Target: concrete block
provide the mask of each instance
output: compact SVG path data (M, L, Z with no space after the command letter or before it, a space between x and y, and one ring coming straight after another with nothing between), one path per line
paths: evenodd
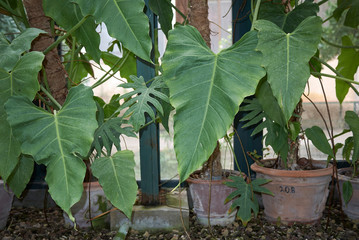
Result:
M131 221L120 211L113 211L110 213L111 223L111 230L118 230L122 226L130 225L133 230L154 232L159 231L171 231L175 229L179 230L183 230L183 223L186 228L190 227L189 226L189 212L187 200L187 195L185 191L182 191L181 196L181 210L179 204L179 198L180 194L177 192L166 194L167 204L163 206L134 206ZM182 224L181 216L183 220Z

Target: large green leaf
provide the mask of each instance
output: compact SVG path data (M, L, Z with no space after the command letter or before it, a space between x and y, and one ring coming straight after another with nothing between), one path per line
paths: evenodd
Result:
M249 32L239 41L231 47L216 54L209 49L197 30L191 26L179 26L170 31L167 49L163 59L163 77L170 91L170 102L177 112L174 116L174 146L179 166L180 182L185 181L187 177L207 160L215 148L217 140L225 135L232 122L240 104L246 96L253 94L260 79L265 76L265 72L261 66L261 53L254 51L257 44L257 35L255 31Z
M149 34L149 20L143 11L145 4L143 0L110 0L106 1L90 0L72 0L79 5L84 15L93 15L97 23L103 22L106 24L109 35L115 38L121 42L123 46L141 58L151 63L150 54L152 47L152 43Z
M26 186L30 180L33 172L34 164L32 157L23 155L22 154L14 170L8 179L8 183L10 187L19 199L21 195Z
M73 3L71 0L60 0L62 1L54 0L43 0L43 7L46 15L50 17L59 25L68 31L72 28L84 17L78 5ZM77 38L78 42L85 46L86 50L92 57L97 63L99 63L101 51L99 49L100 41L100 37L96 30L96 26L95 21L93 17L89 17L72 35Z
M337 6L338 6L333 13L334 18L338 21L342 15L343 12L347 9L349 9L346 14L344 22L344 25L349 27L356 28L359 24L359 1L355 0L338 0L337 2Z
M161 28L164 34L168 37L168 31L172 29L172 22L173 16L172 7L169 0L149 0L149 6L154 13L159 16L159 20L158 20L161 26Z
M310 59L316 52L321 36L321 19L318 17L308 17L291 33L286 33L280 29L277 25L265 20L259 20L254 23L254 27L259 30L258 37L259 39L257 48L263 53L264 65L267 71L267 79L278 102L284 114L286 121L288 121L301 97L310 74L308 63Z
M125 116L131 115L129 121L134 127L135 131L139 131L140 127L144 125L146 121L145 116L145 112L155 121L155 111L152 106L156 108L163 115L163 109L158 99L169 102L168 97L163 93L156 89L162 88L164 84L162 79L156 78L148 87L142 76L139 78L135 76L130 76L132 83L125 83L120 85L120 87L127 88L133 88L134 90L121 96L120 95L120 99L125 99L133 97L127 101L119 108L118 112L128 107L124 115Z
M245 226L252 217L252 211L255 216L259 213L259 206L256 195L255 196L254 192L258 193L262 193L272 195L274 194L271 191L260 185L267 184L270 180L262 179L256 179L248 184L241 176L229 176L232 181L224 182L228 186L237 189L234 191L226 198L226 202L233 200L232 204L229 211L231 212L235 209L238 208L237 216L242 222Z
M14 67L10 71L0 68L0 142L0 175L6 182L12 171L18 163L18 158L21 152L19 143L13 136L12 131L6 119L6 114L4 108L5 102L12 96L23 96L30 100L34 99L36 93L39 89L39 85L37 79L38 73L41 69L44 56L41 52L30 52L21 57Z
M359 118L357 114L355 112L351 111L347 111L345 115L345 120L353 134L353 146L354 148L352 158L353 164L359 161Z
M111 201L112 204L124 213L127 217L131 219L132 207L135 202L137 193L137 186L134 169L135 165L134 156L133 152L128 150L124 150L116 153L112 156L108 157L99 158L95 160L91 167L94 176L98 178L99 182L103 188L107 198Z
M42 30L34 28L28 28L10 43L6 43L5 41L0 41L0 64L1 68L7 71L9 71L13 68L20 58L22 53L23 53L31 48L31 42L41 33L47 33Z
M305 133L308 139L312 141L313 145L319 150L325 154L326 154L331 157L334 158L334 154L332 149L329 144L325 135L322 129L317 126L314 126L305 130Z
M4 106L8 115L8 120L14 132L14 134L21 144L22 153L33 156L36 163L47 165L47 174L45 179L49 186L49 191L52 197L61 208L73 219L69 208L78 201L81 197L83 189L83 180L85 175L86 167L80 156L86 156L92 144L94 132L97 127L96 114L96 107L91 88L80 85L71 89L63 106L59 111L52 114L40 108L34 106L31 101L23 97L11 97Z
M359 63L359 51L357 51L353 48L342 48L340 54L338 58L338 64L336 68L337 71L344 77L350 79L354 79L354 76L358 69ZM345 82L340 80L336 80L336 95L340 103L342 103L349 90L349 84ZM348 36L344 36L343 38L342 36L342 44L346 46L353 46L352 42Z
M304 19L311 16L315 16L319 10L319 6L311 1L306 1L296 7L290 12L286 13L284 5L279 1L268 1L264 0L261 4L258 19L268 20L274 23L286 33L292 32Z

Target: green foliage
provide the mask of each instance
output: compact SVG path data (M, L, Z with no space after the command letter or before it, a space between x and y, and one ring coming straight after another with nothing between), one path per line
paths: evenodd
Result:
M52 114L40 108L34 106L30 100L21 96L12 96L4 106L8 115L7 119L17 140L21 143L21 149L24 154L31 155L38 164L43 164L47 166L47 174L45 179L49 186L49 191L52 197L61 208L74 220L70 211L71 206L75 204L81 197L83 189L82 183L85 175L86 167L80 156L86 156L92 144L94 132L97 127L97 122L95 116L96 110L96 106L92 98L93 93L91 89L82 85L80 85L71 89L63 106L59 111Z
M163 115L163 109L160 103L157 99L160 99L168 102L168 96L157 90L163 87L164 83L159 79L154 79L148 87L142 76L139 78L135 76L130 76L132 82L121 84L120 87L127 88L133 88L134 90L119 97L119 99L126 99L132 97L128 100L119 108L118 112L128 107L128 108L124 114L124 116L130 116L129 122L133 125L135 131L139 131L140 127L144 125L146 120L145 117L146 112L154 121L155 119L155 108Z
M338 6L335 10L333 14L334 18L338 21L342 15L344 11L348 9L348 10L345 15L345 18L344 25L349 27L356 28L359 24L359 2L356 0L337 0L337 6Z
M10 187L14 193L18 198L20 198L23 191L30 180L32 175L34 166L34 162L33 158L29 156L21 155L18 162L16 166L7 180L8 183Z
M248 222L252 217L252 211L256 217L260 209L259 208L258 201L256 195L253 193L261 193L273 195L267 188L260 186L269 182L271 180L257 178L249 183L246 183L242 176L230 176L229 179L233 181L224 182L226 185L230 187L236 188L236 190L231 193L226 199L226 202L233 200L232 204L230 208L229 212L233 212L237 208L239 208L237 214L237 218L241 220L244 226L246 226Z
M131 219L132 211L132 207L135 202L137 193L137 186L134 169L135 165L134 156L133 152L128 150L116 152L113 156L99 158L95 160L91 167L94 176L97 177L107 197L113 205L123 212L127 217Z
M222 51L218 54L214 54L208 47L197 30L190 26L177 26L174 30L170 31L167 49L163 59L163 77L170 91L170 102L176 110L174 117L174 147L179 165L178 169L180 177L180 183L184 181L190 174L201 166L211 155L216 145L216 141L225 135L232 122L240 104L245 97L254 93L258 82L265 75L264 70L260 67L261 55L254 50L257 43L256 32L247 33L243 38L228 49Z
M354 79L354 76L357 71L359 64L359 51L358 51L353 48L342 48L340 54L338 58L338 64L336 68L337 71L344 77L350 79ZM337 80L336 81L336 95L340 103L342 103L349 90L349 84L343 81ZM342 45L347 46L353 46L352 42L348 36L344 36L343 38L342 36Z
M168 33L172 28L172 24L173 14L171 5L170 1L166 0L149 0L149 6L154 13L158 16L159 16L159 20L158 20L161 25L161 28L163 32L166 36L168 39Z
M352 185L350 181L344 181L343 184L343 197L345 204L348 204L351 198L353 193L353 189Z
M263 53L264 65L267 71L267 78L274 95L277 99L278 103L284 114L286 122L288 121L301 97L308 79L310 75L308 63L310 59L316 52L321 35L321 20L317 17L308 17L291 33L286 33L273 23L265 20L259 20L254 23L254 27L258 30L258 44L257 49ZM277 61L272 61L274 56Z
M73 3L71 0L64 0L60 1L54 0L43 0L43 7L46 15L52 18L58 25L62 27L67 31L74 27L84 16L81 11L78 5ZM96 31L97 23L96 25L94 17L89 17L72 35L76 38L79 43L85 46L86 50L92 57L97 63L99 63L101 51L99 50L100 38L99 34Z
M305 133L309 140L311 140L314 146L322 152L333 158L335 158L333 151L330 146L324 133L322 129L317 126L314 126L305 130Z
M347 148L346 149L347 151L351 150L349 151L353 150L352 157L352 163L353 165L357 164L357 163L359 159L359 118L357 114L355 112L351 111L347 111L345 115L345 120L353 134L353 139L352 143L353 148Z
M123 46L141 58L151 63L150 56L150 52L152 48L151 40L149 34L149 22L147 16L143 13L144 4L145 4L143 0L111 0L107 1L89 0L74 0L73 2L78 3L83 15L92 15L97 23L103 22L106 24L109 35L115 38L124 45Z
M1 124L0 133L0 152L2 157L0 157L0 175L3 179L6 182L11 173L15 168L18 163L18 159L21 152L20 146L18 140L13 137L13 132L6 119L6 115L4 105L11 96L23 96L32 101L34 98L39 88L37 77L38 73L41 68L44 55L39 52L33 52L25 54L21 58L20 54L24 51L26 46L22 46L22 50L11 50L14 45L18 45L21 42L26 43L35 37L33 35L29 34L26 39L24 35L15 39L15 43L3 48L4 52L12 52L14 55L16 52L19 56L6 59L2 59L0 67L0 126ZM13 67L9 70L3 69L1 65ZM14 64L11 62L15 59L19 60ZM26 47L30 47L30 43Z

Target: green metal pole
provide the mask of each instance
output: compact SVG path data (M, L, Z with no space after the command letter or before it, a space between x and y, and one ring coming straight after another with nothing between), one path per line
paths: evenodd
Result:
M149 125L140 131L140 158L141 180L141 205L159 205L159 194L160 172L160 158L159 135L159 125L154 123ZM146 82L155 77L155 70L154 65L138 58L137 63L137 75L142 76ZM154 32L157 25L157 18L148 6L148 0L145 0L146 6L146 15L148 16L150 23L150 34L153 46L156 40ZM151 59L154 63L154 53L152 49ZM151 118L147 115L146 120L147 122L151 121Z

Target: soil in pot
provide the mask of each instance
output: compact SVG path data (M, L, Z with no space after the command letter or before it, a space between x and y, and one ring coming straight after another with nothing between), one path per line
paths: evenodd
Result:
M92 221L92 225L90 219L91 219L103 213L108 211L111 207L111 205L105 196L104 192L102 188L98 182L87 182L83 184L84 189L82 196L79 202L74 205L71 209L73 215L76 221L77 227L84 229L88 229L93 227L95 229L110 228L110 215L108 214L97 218ZM68 217L66 213L64 213L65 225L73 227L73 223Z
M342 209L344 212L350 219L355 220L359 220L359 179L357 178L351 178L352 174L352 168L344 168L338 170L338 176L341 195L342 203ZM345 202L343 196L343 183L346 181L350 181L351 184L353 189L353 193L351 198L347 205Z
M328 187L330 182L333 169L333 166L326 167L326 163L317 161L313 161L313 165L316 170L291 171L289 170L280 170L262 167L254 163L251 167L257 174L257 178L263 178L272 180L269 183L262 186L269 189L275 196L271 196L266 194L262 194L264 209L264 213L267 220L271 222L280 222L284 224L303 223L315 223L321 218L326 202L329 191Z
M12 205L13 198L14 194L13 193L9 188L4 186L4 184L3 180L0 180L0 230L4 229L6 225L7 221Z
M212 180L212 181L199 178L198 176L199 172L195 172L191 177L187 179L189 186L189 190L193 206L193 210L197 217L198 222L204 226L208 226L208 217L210 217L210 225L219 225L224 226L232 223L235 219L236 215L236 211L233 211L230 215L228 212L232 202L229 202L225 204L225 200L229 194L233 192L235 189L227 186L223 183L229 180L225 178L218 180ZM235 175L240 176L240 173L236 171L224 171L224 175L227 177L230 175Z

